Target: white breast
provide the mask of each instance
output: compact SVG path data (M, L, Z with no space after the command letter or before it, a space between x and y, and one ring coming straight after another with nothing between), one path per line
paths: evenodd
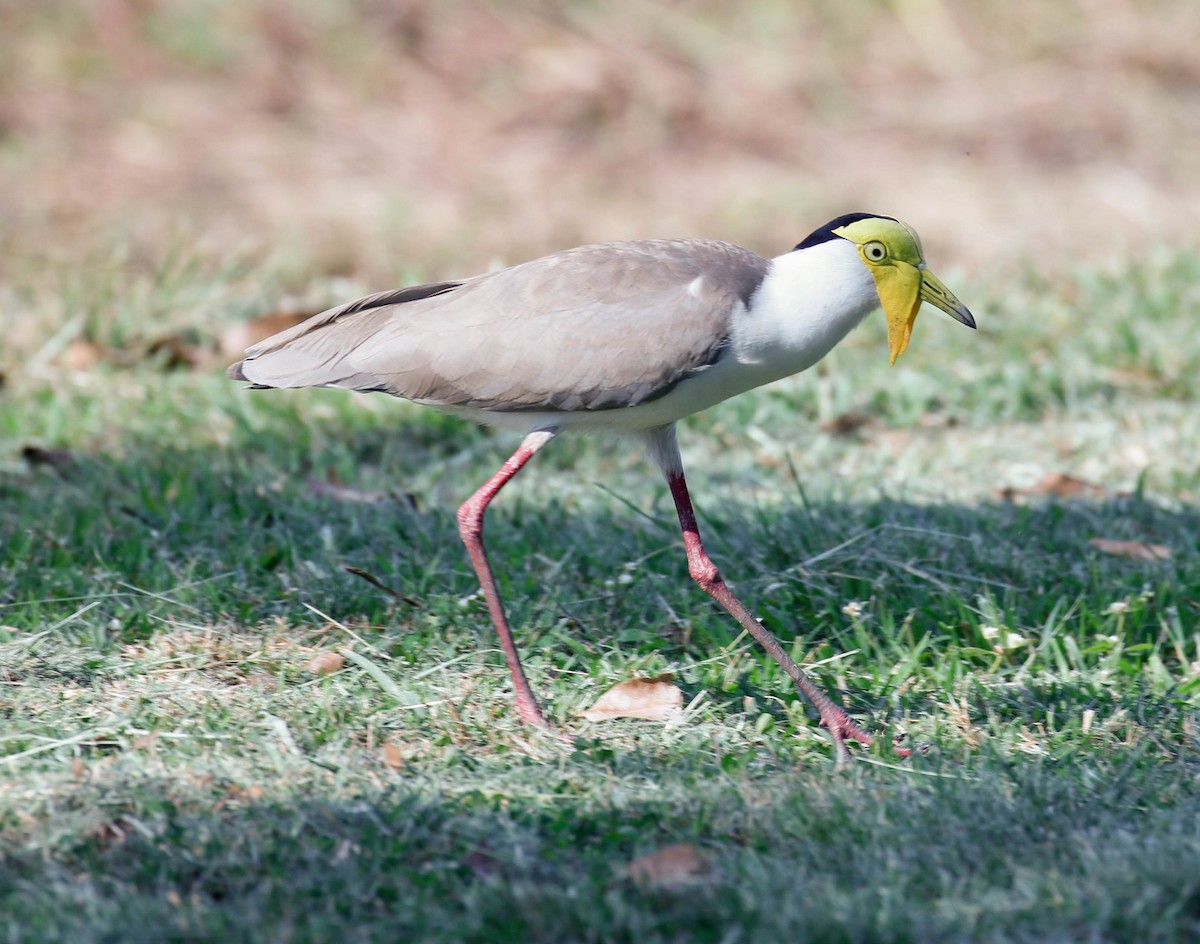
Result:
M874 281L853 244L843 239L836 239L799 252L786 253L772 260L772 270L751 302L750 311L735 323L732 340L733 354L738 363L766 378L756 381L762 383L805 370L821 359L880 303Z

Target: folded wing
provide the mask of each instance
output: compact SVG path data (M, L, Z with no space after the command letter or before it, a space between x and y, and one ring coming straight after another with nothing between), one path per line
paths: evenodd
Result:
M733 314L750 300L770 265L759 255L727 243L704 240L654 240L584 246L460 282L440 282L377 294L320 314L249 349L244 360L230 368L230 376L268 387L338 386L361 391L379 391L430 404L498 410L599 410L634 405L662 396L684 377L717 361L725 347Z

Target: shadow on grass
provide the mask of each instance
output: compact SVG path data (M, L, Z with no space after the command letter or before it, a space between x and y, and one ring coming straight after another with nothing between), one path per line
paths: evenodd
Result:
M252 801L219 783L199 785L162 777L81 785L58 812L62 822L82 817L92 829L63 839L49 855L10 848L0 865L0 897L12 939L103 941L181 940L220 935L235 940L575 941L580 940L864 940L959 941L1099 940L1180 941L1200 933L1200 821L1194 764L1143 764L1137 756L1064 762L981 756L978 773L953 765L917 778L861 768L842 776L790 774L757 781L664 772L662 791L612 791L603 773L591 784L569 763L561 780L542 767L525 789L494 792L409 771L396 783L343 799L313 799L308 793L339 796L334 778ZM624 870L637 857L678 841L690 843L706 861L697 873L634 885Z
M95 653L152 638L169 626L311 625L319 612L378 634L392 655L418 666L493 643L449 506L431 508L396 484L439 464L452 467L452 492L467 495L506 451L483 432L437 415L381 434L375 418L350 412L333 420L239 425L229 444L188 450L134 440L107 454L82 455L0 482L0 514L12 536L0 553L0 616L20 633L54 632L66 643L13 670L18 676L84 680L104 663ZM1161 671L1148 695L1129 683L1148 668L1183 667L1200 658L1192 629L1200 587L1200 512L1189 506L1165 508L1135 496L1095 501L929 505L885 499L746 507L721 494L706 502L702 480L695 489L710 550L748 603L809 664L825 687L843 689L850 708L868 714L897 710L894 692L914 672L924 671L936 683L910 691L901 707L925 712L968 672L989 680L968 694L994 715L1027 720L1047 706L1020 665L1052 674L1056 697L1076 708L1136 710L1150 697L1160 715L1187 703L1196 685L1177 686ZM653 471L636 471L636 488L655 496L651 511L579 497L578 483L613 472L603 447L577 443L546 460L544 477L505 493L489 519L489 544L522 651L544 661L548 672L588 671L587 654L614 649L701 664L736 643L738 629L689 579L669 499ZM738 674L693 675L689 695L715 684L727 705L787 683L757 649ZM1136 540L1173 549L1170 560L1141 561L1105 555L1087 545L1095 536ZM351 566L372 574L408 598L403 604L345 570ZM1115 708L1105 677L1124 676ZM461 462L463 448L478 450L478 461ZM564 500L555 485L577 483ZM342 477L332 488L325 473L332 468ZM763 710L781 717L782 707L769 701ZM1171 728L1185 726L1175 710Z
M1200 845L1192 695L1161 672L1163 660L1195 660L1194 607L1200 585L1195 508L1165 508L1136 498L1031 505L923 505L887 500L748 507L706 493L702 478L693 483L711 550L752 606L804 657L860 656L818 671L828 685L849 667L876 682L863 697L869 708L910 675L925 672L926 686L893 702L921 713L951 684L995 725L1039 726L1055 711L1129 717L1153 734L1116 751L1078 746L1055 759L982 749L944 763L935 754L911 775L860 766L845 776L797 773L780 764L730 769L705 757L583 751L554 765L483 753L463 767L432 760L395 774L368 755L352 758L353 784L321 769L250 795L243 786L188 769L152 775L117 751L106 774L63 790L28 822L8 808L0 886L13 939L143 940L222 935L235 939L580 940L726 940L732 927L746 938L832 940L1031 940L1078 933L1085 939L1182 940L1200 931ZM452 514L389 486L436 462L456 466L446 446L414 426L382 435L365 422L240 430L228 447L189 449L136 442L0 481L0 519L11 536L0 553L0 615L20 635L49 633L36 658L3 667L11 684L79 688L122 671L97 655L183 627L311 624L307 602L338 620L368 627L408 666L443 661L487 632ZM518 488L497 505L488 535L523 648L553 671L579 671L585 657L617 647L707 661L735 643L735 627L690 583L664 488L648 470L636 487L658 495L649 513L612 502L532 495ZM634 856L682 840L709 856L710 870L683 886L634 888L621 871ZM734 674L696 677L730 704L779 681L756 655ZM551 461L533 489L553 494L554 475L597 479L612 468L602 449L590 446ZM1087 547L1090 537L1132 538L1173 548L1170 561L1106 557ZM504 454L500 444L471 468L454 468L454 490L466 495ZM344 571L348 564L369 571L415 600L410 608ZM337 468L347 492L308 484ZM458 442L488 446L485 434L461 431Z
M79 453L0 481L0 519L11 536L0 552L0 615L19 631L38 632L69 621L72 635L102 647L147 638L172 619L253 626L272 619L311 621L308 603L335 619L406 632L416 616L442 621L446 634L487 621L469 600L477 586L455 532L452 503L431 509L402 485L414 471L428 488L430 467L450 466L456 495L467 495L504 456L508 438L492 444L487 433L432 412L382 433L377 417L348 410L322 420L303 419L289 401L274 401L278 422L238 421L228 445L183 449L136 437L106 453ZM853 646L884 657L891 641L912 650L923 635L935 646L973 649L989 660L997 635L1015 633L1027 641L1063 632L1082 639L1117 634L1132 664L1172 633L1188 646L1200 591L1200 511L1190 506L1164 508L1135 496L1094 501L970 505L818 501L769 507L737 505L729 487L707 496L702 478L693 484L707 543L729 579L775 632L805 641L798 654L826 657ZM636 472L638 493L654 497L651 511L579 498L579 481L603 481L614 469L603 446L576 443L538 458L528 489L520 476L491 511L488 539L503 591L527 648L570 649L564 638L700 657L730 643L737 629L691 584L666 491L651 469ZM1098 536L1165 545L1174 552L1170 560L1142 561L1103 555L1087 543ZM350 566L371 573L417 604L409 608L345 571ZM568 499L557 497L562 483L573 483ZM478 453L464 465L463 448Z
M296 617L306 600L333 616L383 623L396 617L395 601L343 569L359 566L420 603L440 594L456 600L474 593L476 582L459 543L450 502L430 507L428 496L404 490L413 471L426 488L467 496L506 454L507 437L491 445L484 433L435 415L433 433L423 421L381 433L373 420L281 423L239 431L227 446L183 449L142 442L120 444L112 454L74 454L66 460L0 479L0 519L9 537L0 550L0 613L17 629L38 631L94 603L82 623L110 627L104 637L121 642L154 631L172 602L187 607L197 620L232 620L248 626L276 616ZM861 502L820 500L766 507L740 505L731 485L714 495L696 475L693 488L707 544L728 578L776 630L846 643L859 631L850 602L881 632L899 631L916 619L945 629L959 624L971 634L992 622L1022 633L1072 620L1085 632L1111 628L1116 614L1128 643L1152 643L1171 622L1194 620L1200 585L1200 511L1191 506L1163 507L1135 496L1094 501L919 505L885 498ZM690 581L666 489L648 466L629 486L640 508L580 495L590 481L607 484L614 466L602 446L575 443L514 482L489 513L488 540L502 587L519 624L567 618L586 632L612 626L615 612L628 627L671 623L667 611L684 615L713 609ZM1142 561L1102 554L1087 543L1098 536L1167 546L1170 560ZM475 455L468 467L461 459L465 441ZM449 423L454 445L435 434ZM449 466L445 480L429 470Z
M467 496L504 458L511 442L437 415L382 432L375 416L348 424L343 415L319 423L293 416L265 427L241 428L229 444L188 450L152 443L121 444L113 453L83 453L41 462L29 474L0 476L0 519L7 534L0 598L6 605L28 601L39 586L78 596L106 581L147 582L164 591L183 579L230 579L212 599L234 604L236 619L262 619L275 606L246 591L278 588L265 574L284 567L295 571L295 584L307 590L322 577L305 576L303 563L372 565L403 584L425 560L462 590L467 569L452 517L457 499ZM1150 589L1186 596L1200 583L1200 511L1193 506L1163 507L1138 497L968 505L913 503L884 498L859 503L819 500L768 507L738 505L736 490L708 493L702 476L694 473L694 493L707 543L731 581L811 584L810 610L884 594L971 599L984 595L1021 609L1025 623L1038 623L1036 610L1074 590L1105 585L1109 602ZM649 464L617 461L616 473L639 509L579 500L580 482L604 484L614 464L604 445L577 440L562 449L545 451L505 492L490 512L490 541L499 572L517 589L530 573L529 559L576 560L591 580L614 575L624 563L648 558L675 583L688 580L673 511L661 481ZM1107 556L1086 545L1093 536L1160 544L1172 549L1170 561L1141 561ZM380 597L351 578L337 578L333 601L342 608ZM456 497L439 506L405 488L414 469L422 485ZM573 489L567 503L557 497L556 484ZM463 448L473 453L469 464L456 456Z

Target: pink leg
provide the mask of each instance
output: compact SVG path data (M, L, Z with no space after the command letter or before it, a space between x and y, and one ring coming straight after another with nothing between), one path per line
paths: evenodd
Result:
M501 489L545 443L553 437L554 431L535 431L527 436L518 448L494 476L461 505L457 513L460 533L477 574L485 599L512 677L518 715L523 722L545 728L549 727L525 676L506 617L482 539L484 516L489 503Z
M690 573L704 591L724 607L763 647L778 663L819 713L822 723L830 731L834 744L836 757L839 762L847 761L851 756L845 743L847 737L869 746L872 739L843 709L834 704L821 688L795 663L775 636L761 624L730 590L703 548L692 504L682 472L669 470L666 474L683 533ZM897 748L896 753L904 757L910 753L908 749Z

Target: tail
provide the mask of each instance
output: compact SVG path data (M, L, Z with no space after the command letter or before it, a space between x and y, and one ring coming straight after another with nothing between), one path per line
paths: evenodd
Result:
M228 379L250 382L253 390L277 387L340 386L365 392L387 390L377 377L346 366L346 357L387 320L389 311L397 306L443 295L461 286L463 282L439 282L381 292L322 312L301 323L258 342L247 349L245 358L231 365L226 372ZM352 322L358 330L342 331ZM251 368L252 377L247 373L246 364L255 361Z
M251 380L244 371L245 360L234 363L226 369L226 377L232 380L243 381L250 383L249 389L273 389L272 385L259 383Z

